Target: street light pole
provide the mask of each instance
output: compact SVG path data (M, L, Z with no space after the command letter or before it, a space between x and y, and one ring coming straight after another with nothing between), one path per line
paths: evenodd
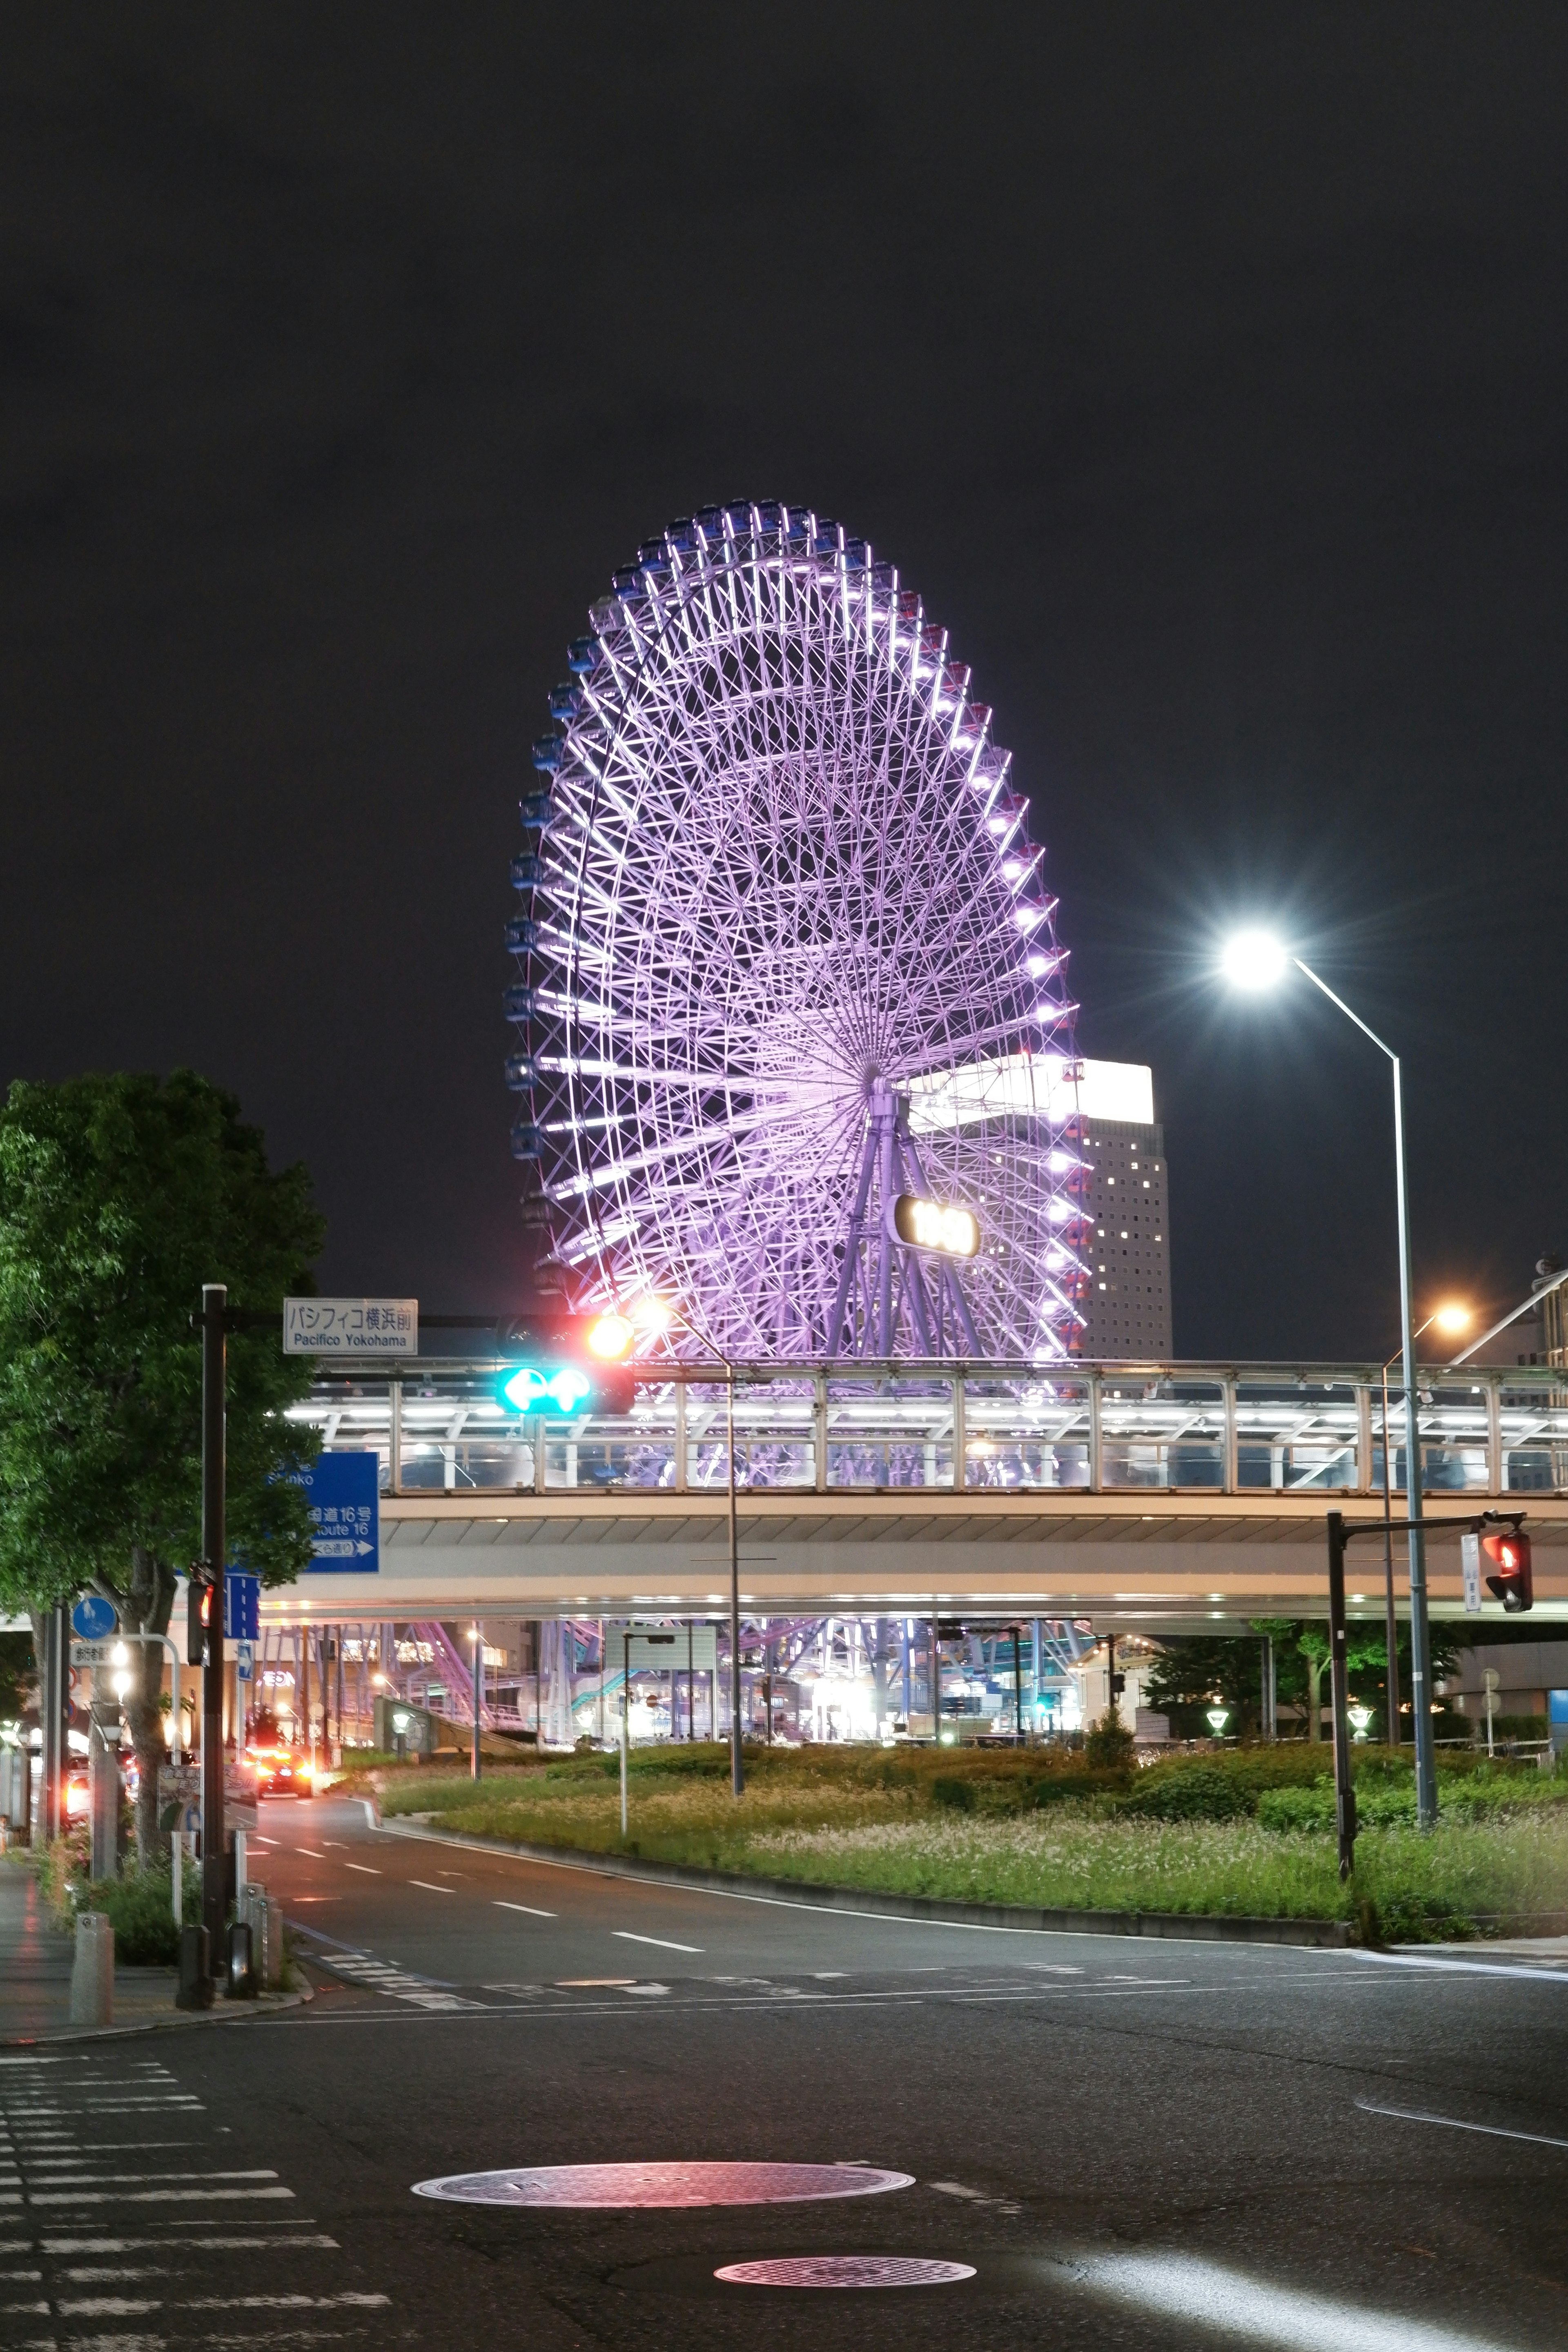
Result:
M1431 1682L1416 1369L1412 1308L1413 1291L1407 1176L1400 1056L1300 958L1290 958L1296 968L1387 1057L1392 1069L1395 1161L1403 1371L1406 1411L1406 1489L1412 1645L1412 1688L1418 1824L1425 1829L1436 1825L1437 1805L1430 1696Z
M1401 1745L1399 1680L1397 1655L1397 1632L1392 1547L1391 1469L1389 1448L1388 1362L1384 1363L1382 1374L1383 1497L1384 1529L1385 1610L1387 1745Z
M726 1384L726 1437L728 1526L730 1580L731 1700L731 1793L738 1800L744 1790L742 1744L737 1477L735 1446L735 1364L689 1314L682 1312L679 1320L724 1367ZM717 1670L714 1666L714 1697L717 1702Z
M476 1782L481 1778L481 1713L483 1703L484 1638L482 1622L476 1621L471 1635L473 1657L471 1682L472 1715L471 1777Z
M725 1357L727 1420L728 1520L730 1557L731 1706L731 1795L738 1799L743 1792L742 1691L737 1496L734 1410L735 1374L733 1363Z
M222 1973L228 1894L225 1821L225 1761L223 1713L225 1691L226 1446L226 1285L205 1285L202 1296L202 1555L211 1591L202 1670L202 1804L201 1809L203 1918L208 1933L209 1966L215 1974Z

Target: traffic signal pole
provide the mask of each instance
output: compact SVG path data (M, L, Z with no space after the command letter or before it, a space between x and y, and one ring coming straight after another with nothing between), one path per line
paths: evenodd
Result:
M224 1580L226 1549L226 1286L205 1285L202 1303L202 1560L212 1591L202 1666L202 1869L203 1918L208 1933L209 1968L221 1975L227 1906L227 1867L225 1828L224 1670Z
M1355 1801L1352 1773L1348 1713L1348 1630L1346 1618L1344 1566L1347 1539L1345 1517L1336 1510L1327 1514L1331 1681L1334 1774L1340 1878L1347 1880L1352 1871L1356 1822Z
M1336 1802L1342 1879L1349 1875L1352 1865L1356 1820L1352 1774L1348 1717L1348 1636L1345 1608L1344 1565L1347 1545L1358 1537L1386 1536L1397 1531L1424 1537L1427 1528L1456 1528L1479 1533L1483 1528L1509 1525L1524 1549L1525 1572L1528 1576L1529 1545L1521 1531L1524 1514L1490 1511L1426 1521L1415 1507L1407 1518L1351 1521L1337 1510L1327 1513L1330 1634ZM1436 1794L1426 1826L1436 1820ZM1431 1755L1430 1716L1427 1712L1428 1751ZM1496 1591L1500 1580L1489 1580ZM1528 1598L1518 1606L1529 1607Z

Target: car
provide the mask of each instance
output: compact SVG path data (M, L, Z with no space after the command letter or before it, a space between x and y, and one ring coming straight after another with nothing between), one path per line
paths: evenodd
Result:
M256 1774L256 1790L258 1797L291 1794L306 1798L313 1794L313 1779L309 1760L283 1743L274 1747L258 1747L246 1751L246 1767Z

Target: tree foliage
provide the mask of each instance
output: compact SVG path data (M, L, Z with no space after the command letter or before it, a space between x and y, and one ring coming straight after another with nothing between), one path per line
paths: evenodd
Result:
M1328 1700L1329 1628L1325 1619L1258 1619L1247 1634L1169 1638L1145 1685L1149 1705L1172 1716L1173 1727L1184 1712L1203 1708L1218 1694L1236 1712L1236 1729L1255 1731L1261 1723L1262 1635L1273 1639L1277 1699L1284 1705L1305 1705L1310 1738L1317 1727L1313 1708ZM1386 1672L1386 1633L1381 1618L1350 1620L1347 1630L1347 1659L1352 1696L1381 1709ZM1442 1678L1456 1659L1463 1639L1446 1622L1428 1622L1434 1681ZM1403 1702L1408 1706L1411 1685L1409 1625L1405 1620L1398 1626L1399 1678ZM1190 1731L1203 1728L1195 1717L1186 1726Z
M58 1085L15 1084L0 1114L0 1603L39 1610L93 1587L115 1602L129 1631L167 1628L177 1573L200 1553L201 1339L192 1326L204 1282L226 1282L231 1312L280 1313L284 1295L304 1289L324 1234L302 1165L269 1171L260 1130L242 1123L237 1100L193 1073L90 1075ZM270 1586L291 1580L310 1559L307 1503L290 1475L315 1455L314 1434L284 1416L308 1389L309 1362L283 1355L274 1330L233 1333L227 1362L228 1565L244 1564ZM147 1683L126 1704L143 1780L137 1833L144 1850L154 1826L161 1649L147 1643Z

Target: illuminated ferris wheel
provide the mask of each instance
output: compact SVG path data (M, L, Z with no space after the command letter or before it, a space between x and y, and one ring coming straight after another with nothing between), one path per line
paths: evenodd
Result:
M613 1306L657 1297L732 1359L948 1357L1047 1362L1065 1353L1083 1318L1074 1150L1062 1139L1074 1076L1065 959L1008 762L942 630L866 543L802 509L762 503L706 509L640 550L569 653L572 678L550 696L554 730L533 748L538 786L521 804L530 844L512 866L522 903L506 939L520 965L505 1007L520 1034L507 1079L521 1098L511 1148L532 1172L530 1204L586 1300Z

